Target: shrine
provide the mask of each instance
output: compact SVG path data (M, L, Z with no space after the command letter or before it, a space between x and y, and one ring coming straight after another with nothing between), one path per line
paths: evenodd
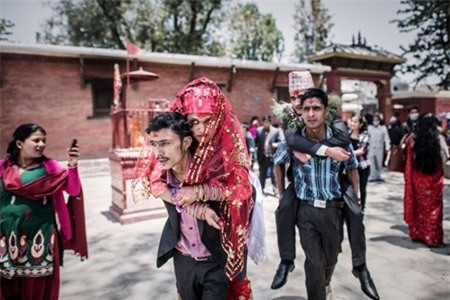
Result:
M112 194L112 204L109 209L110 213L122 224L124 224L165 216L166 212L162 202L158 199L152 198L136 203L134 201L131 189L131 184L134 168L141 152L144 141L145 126L158 114L167 110L169 103L166 99L159 99L149 98L144 101L135 99L128 99L127 90L133 83L153 81L158 79L159 75L146 71L141 68L136 71L127 72L121 75L117 63L114 67L114 104L111 109L112 133L112 147L109 154Z
M376 98L378 99L379 110L387 121L392 116L392 97L390 81L394 75L394 67L405 62L406 60L397 55L382 49L368 46L364 40L363 42L359 34L357 42L350 45L332 44L319 51L314 55L310 57L311 61L323 64L331 67L331 70L325 73L326 85L328 94L335 93L342 97L341 84L341 80L356 80L367 81L375 83L377 90Z

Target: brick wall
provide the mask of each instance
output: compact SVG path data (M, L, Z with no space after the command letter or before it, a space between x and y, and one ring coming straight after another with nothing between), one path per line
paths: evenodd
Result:
M92 100L90 87L81 88L80 81L80 69L78 61L69 59L43 59L25 56L9 56L3 55L1 62L2 75L1 98L1 132L0 141L1 153L4 154L13 131L19 125L23 123L38 123L47 130L47 146L46 155L64 160L67 156L67 149L72 138L78 138L83 157L90 158L105 157L111 139L109 119L88 119L92 114Z
M111 122L109 118L93 118L93 103L91 87L89 80L96 78L112 78L114 63L119 63L121 72L126 72L126 62L122 59L83 59L81 64L79 58L60 58L34 55L2 54L1 58L0 117L0 154L4 155L13 130L22 123L33 122L41 125L47 130L47 155L62 160L67 158L67 148L72 138L78 138L81 150L82 158L106 158L111 145ZM224 89L241 121L250 121L251 116L256 115L260 116L271 113L270 107L272 99L276 97L276 92L272 92L271 88L275 75L275 70L257 70L238 68L234 74L230 93ZM173 99L176 94L189 80L191 73L191 65L177 65L131 62L132 71L141 66L145 70L160 74L158 81L140 82L128 89L127 96L128 101L144 101L149 98L160 98ZM230 78L230 68L195 67L193 77L207 76L219 84L227 84ZM287 72L279 72L275 83L279 86L287 86Z
M411 97L404 99L393 99L392 102L394 104L399 104L403 105L403 109L395 109L394 112L399 112L400 116L400 119L402 123L406 121L408 117L408 109L414 106L418 107L421 113L431 113L436 114L436 99L433 97Z

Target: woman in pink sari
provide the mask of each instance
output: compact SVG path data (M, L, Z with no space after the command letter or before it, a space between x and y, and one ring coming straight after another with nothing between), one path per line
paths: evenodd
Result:
M404 175L405 184L404 197L404 219L409 227L409 235L413 241L420 241L431 247L436 247L443 246L443 183L444 179L443 164L448 158L448 148L443 138L438 132L436 120L432 114L420 115L417 129L415 132L406 137L406 163Z

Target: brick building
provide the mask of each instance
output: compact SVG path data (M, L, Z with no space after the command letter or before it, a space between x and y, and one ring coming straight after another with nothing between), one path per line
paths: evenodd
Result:
M450 91L440 90L442 91L413 91L415 92L407 91L403 91L395 92L392 100L393 108L393 112L398 112L402 121L406 121L408 117L408 109L414 106L418 107L421 113L431 113L440 116L447 113L450 113Z
M1 63L0 82L0 153L4 155L12 132L20 123L33 122L42 125L47 131L47 154L58 159L65 159L67 148L72 138L78 138L83 158L108 158L108 152L111 147L112 129L109 113L113 98L113 76L114 64L119 63L121 73L126 72L126 51L80 47L45 45L28 45L2 42L0 46ZM260 116L271 113L270 107L272 99L288 100L288 73L293 70L310 70L317 85L321 84L325 73L330 67L317 64L291 64L249 61L212 57L158 53L146 53L130 57L130 70L144 69L158 74L160 78L155 81L134 83L127 91L127 102L144 102L151 98L173 99L179 89L192 79L202 76L206 76L218 83L223 89L231 101L241 121L249 121L252 115Z

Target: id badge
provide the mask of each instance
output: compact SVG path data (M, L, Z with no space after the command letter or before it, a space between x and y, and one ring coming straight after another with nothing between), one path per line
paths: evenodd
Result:
M326 208L326 201L324 200L314 200L314 207L320 208L324 208L322 209Z

